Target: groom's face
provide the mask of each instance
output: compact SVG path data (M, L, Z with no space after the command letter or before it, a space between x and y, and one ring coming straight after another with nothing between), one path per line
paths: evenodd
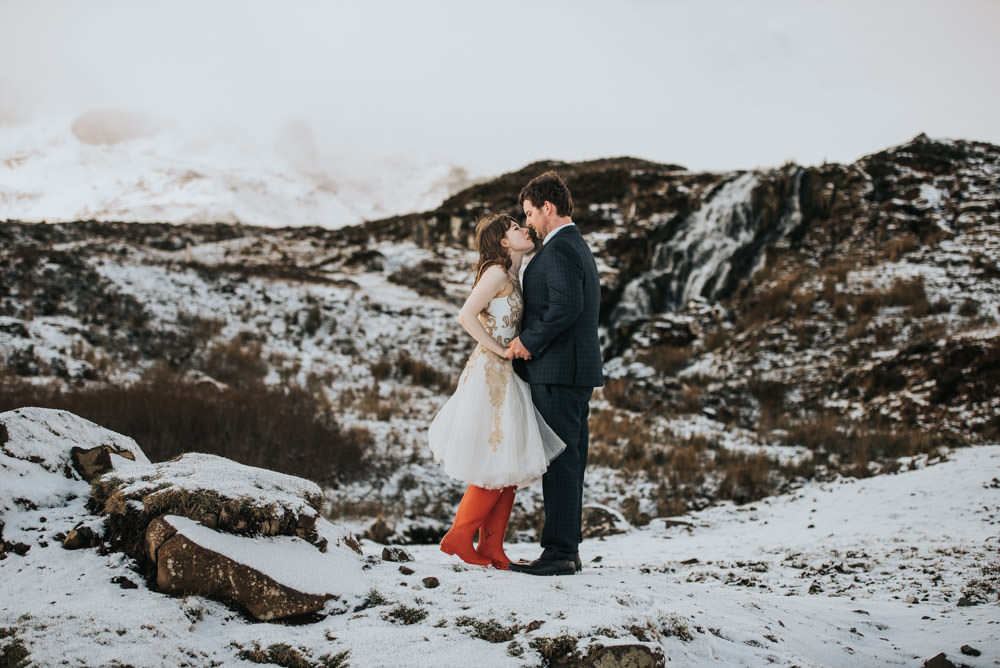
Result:
M545 203L540 207L536 207L527 197L523 202L523 209L525 216L525 225L533 230L535 234L539 239L543 239L548 232L551 225L551 216L546 210L552 208L551 203L546 207Z

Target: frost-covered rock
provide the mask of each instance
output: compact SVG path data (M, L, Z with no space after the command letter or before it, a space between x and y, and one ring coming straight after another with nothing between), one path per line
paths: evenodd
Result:
M296 537L239 537L212 530L185 517L165 515L150 522L146 534L146 544L149 558L155 565L157 587L167 593L203 595L221 599L243 607L258 620L273 620L318 612L332 599L346 600L358 597L370 586L362 574L362 559L339 540L334 550L322 551ZM322 520L322 532L332 536L338 529Z
M296 477L237 463L225 458L201 453L188 453L173 460L105 475L93 487L90 507L107 516L108 540L134 557L142 554L146 526L155 518L165 514L187 517L209 528L239 535L298 536L324 548L324 538L317 533L318 508L322 500L321 490L315 483Z
M77 468L79 460L96 460L82 468L85 472L98 466L110 471L150 463L133 439L111 431L66 411L29 407L0 413L0 517L17 508L36 508L62 506L70 498L85 497L90 490L83 473Z

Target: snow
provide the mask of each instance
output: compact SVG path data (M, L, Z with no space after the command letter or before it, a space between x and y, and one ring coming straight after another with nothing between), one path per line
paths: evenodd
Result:
M71 118L50 118L27 124L0 127L0 220L49 221L98 220L152 222L229 222L277 227L298 226L341 227L371 219L433 208L472 180L464 170L455 166L397 157L347 164L337 158L317 157L311 134L281 136L270 146L260 137L239 137L229 130L202 137L180 127L156 127L150 123L143 132L95 143L82 134ZM108 109L97 121L115 130L116 112Z
M186 517L165 516L166 522L197 544L256 570L283 585L304 593L320 595L337 594L346 597L357 597L362 595L372 586L362 572L362 557L344 547L336 547L337 539L347 535L323 518L317 521L318 533L329 540L330 549L324 552L300 538L286 536L247 538L224 533L205 527Z
M31 505L42 508L58 507L70 497L85 497L89 492L89 486L76 475L72 468L71 447L75 446L86 449L107 445L119 450L130 452L135 458L135 464L149 464L148 460L133 439L111 431L66 411L28 407L0 414L0 423L7 435L6 440L0 442L0 479L4 480L0 488L0 523L5 515L9 521L20 506ZM112 464L117 469L127 469L133 462L124 457L112 454Z
M28 553L0 560L0 627L13 630L38 665L243 665L237 651L284 642L312 659L349 650L350 666L467 666L471 654L481 666L537 666L541 661L530 640L567 634L580 638L579 645L637 642L630 630L638 629L676 665L915 665L941 652L970 666L994 665L1000 655L998 600L968 607L956 606L963 588L997 560L1000 513L1000 445L953 450L944 461L892 475L809 484L790 494L743 506L725 504L603 538L588 539L580 546L585 570L572 577L542 578L464 565L432 546L410 546L412 575L403 575L396 564L339 552L325 555L298 539L225 537L180 517L169 521L244 563L254 563L287 584L358 594L371 587L389 603L346 612L328 605L326 617L301 625L254 623L223 605L197 597L170 597L153 592L122 555L64 551L52 536L88 516L79 498L59 508L24 512L5 528L5 539L30 544ZM462 617L514 626L521 657L508 654L511 643L490 643L474 637ZM388 613L402 605L428 614L412 626L396 622ZM507 549L513 558L537 557L536 545L514 544ZM139 587L124 590L110 580L123 575ZM964 643L981 650L980 658L958 655ZM362 541L366 554L380 554L381 545ZM441 586L428 589L421 580L437 577ZM537 630L525 630L533 619L543 622Z
M143 495L154 496L158 490L171 487L180 487L191 491L200 490L213 491L226 498L245 499L250 503L279 504L298 513L314 516L316 512L306 504L305 497L321 497L321 487L310 481L265 469L244 465L214 455L190 452L174 460L107 474L123 481L118 490L127 497Z

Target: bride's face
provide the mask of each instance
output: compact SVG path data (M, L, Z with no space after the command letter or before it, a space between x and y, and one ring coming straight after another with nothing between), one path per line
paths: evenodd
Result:
M527 227L522 227L514 222L507 231L505 236L508 246L512 252L526 252L532 250L534 246L530 231Z

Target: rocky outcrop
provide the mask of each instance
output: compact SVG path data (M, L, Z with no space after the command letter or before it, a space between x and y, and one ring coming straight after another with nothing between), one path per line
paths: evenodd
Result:
M320 488L310 481L238 464L224 458L192 453L170 462L151 464L134 440L64 411L26 408L0 414L0 558L25 554L35 545L48 546L36 537L43 528L53 530L49 508L59 508L58 515L74 522L52 535L67 549L120 549L128 552L162 592L212 596L243 608L257 620L274 620L317 612L331 600L359 598L369 586L362 575L361 549L353 536L319 517ZM121 577L121 586L136 587L130 579ZM104 518L87 514L87 508Z
M258 620L269 621L318 612L336 594L301 591L280 581L281 576L247 564L261 555L252 552L274 547L222 534L194 524L185 518L165 515L150 523L146 532L147 555L155 567L156 586L165 593L208 596L241 606ZM316 552L315 547L302 543L297 549Z
M297 536L315 544L320 549L326 549L325 539L316 532L316 525L322 494L318 485L303 479L237 463L221 457L200 453L188 453L174 460L105 476L93 485L89 505L93 511L106 517L106 539L114 546L139 559L145 552L143 545L146 527L154 519L162 515L176 515L189 518L209 528L237 535L252 536Z

